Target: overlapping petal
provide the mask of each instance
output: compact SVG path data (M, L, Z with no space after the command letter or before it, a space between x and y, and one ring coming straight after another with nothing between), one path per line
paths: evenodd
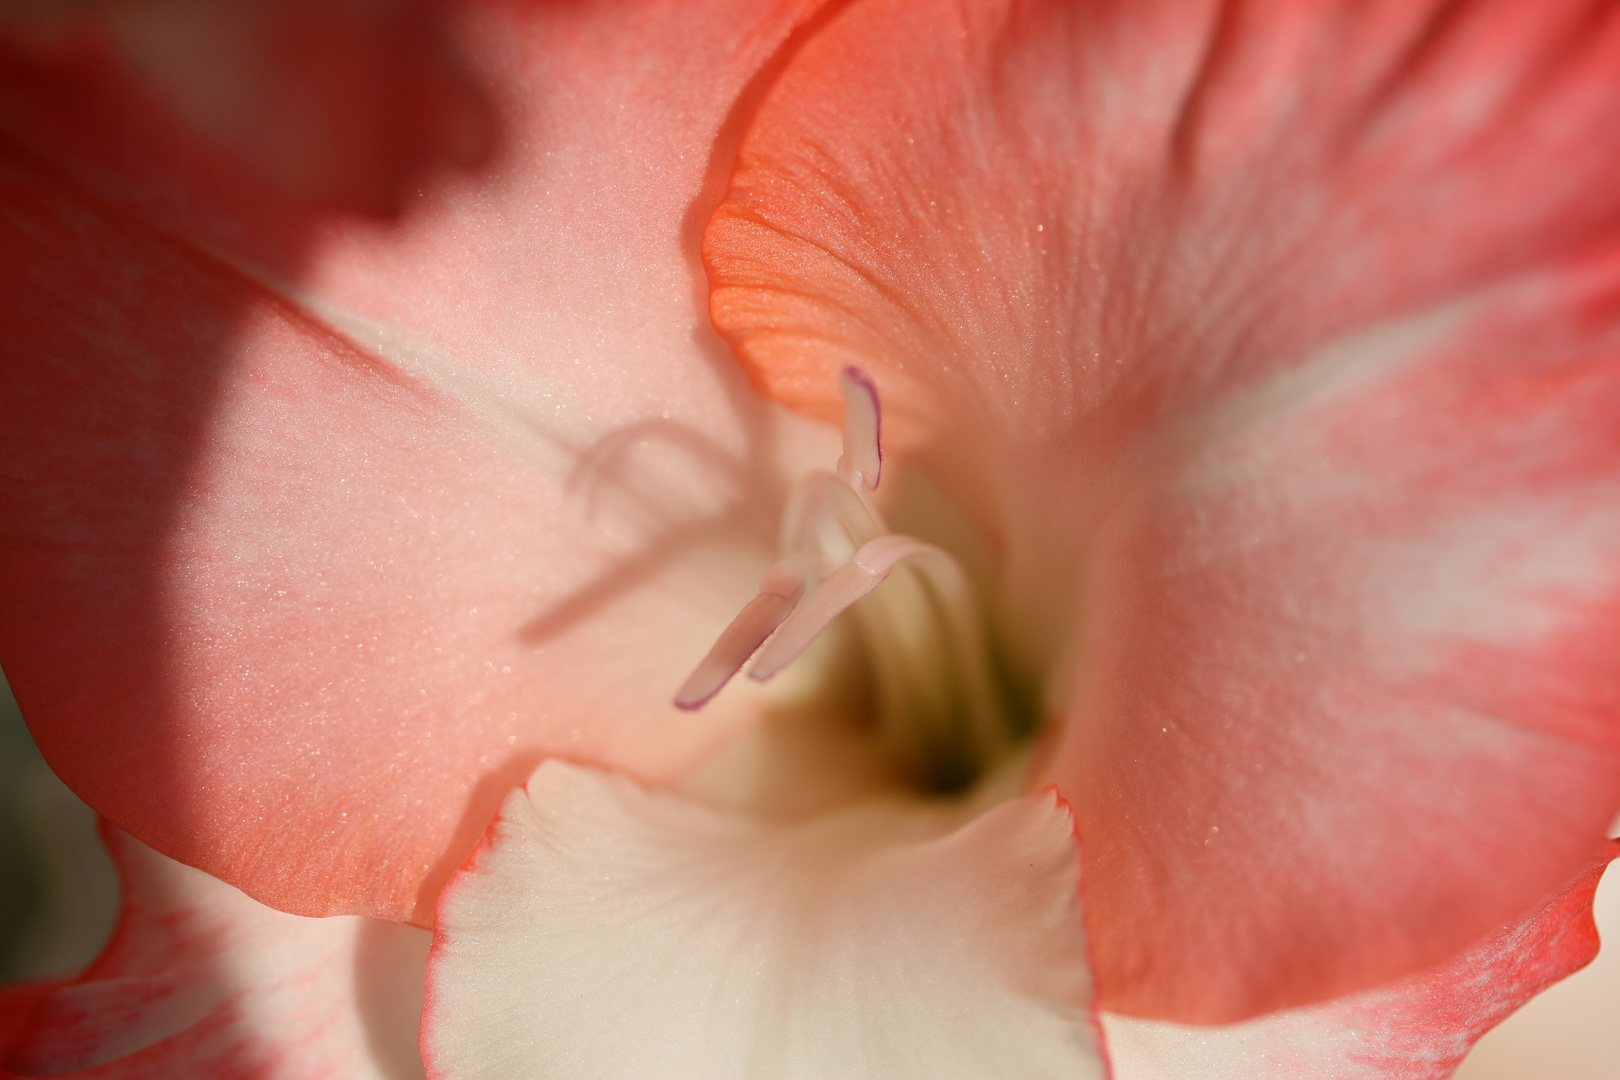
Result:
M1011 657L1042 684L1054 739L1042 772L1074 802L1087 860L1087 905L1105 1006L1160 1017L1219 1022L1346 993L1431 966L1521 911L1587 864L1620 800L1620 692L1612 648L1620 622L1620 440L1620 313L1617 298L1620 22L1612 5L1246 3L1200 4L960 4L855 4L809 45L763 105L706 239L716 320L765 390L810 412L827 411L836 366L857 361L882 385L892 430L974 513L1000 555L999 618Z
M0 655L41 747L55 769L92 805L163 852L241 886L260 901L303 914L351 912L429 920L436 889L481 833L504 793L553 753L609 763L651 779L679 774L741 724L758 700L742 693L696 719L675 713L667 697L770 560L783 461L808 429L748 395L704 321L693 231L715 191L729 114L805 13L802 5L648 3L641 6L495 5L469 29L518 139L493 173L428 195L403 227L332 226L295 287L251 266L247 247L223 257L213 224L188 233L167 217L160 228L19 152L8 157L4 177L5 424L13 447L4 480Z
M770 96L709 239L716 319L770 392L812 412L825 409L838 365L857 360L882 383L898 435L974 513L1007 568L997 614L1020 675L1041 678L1054 732L1042 767L1072 797L1086 841L1088 908L1105 1001L1138 1014L1220 1021L1342 994L1430 966L1526 908L1589 860L1620 798L1616 668L1620 364L1613 172L1620 132L1607 118L1620 42L1611 5L1232 3L1110 4L860 4L836 9ZM153 844L288 910L427 916L437 889L509 787L543 757L568 754L661 782L681 774L746 723L755 701L739 694L694 721L664 700L766 563L782 471L804 434L744 395L705 325L691 245L728 166L730 142L804 8L646 3L629 10L577 5L485 8L469 30L519 138L491 176L429 193L399 232L350 223L301 238L296 286L254 263L257 224L230 238L228 205L200 224L104 189L11 130L0 177L8 430L26 447L4 476L1 650L47 755L91 802ZM222 1007L201 980L140 973L134 1038L186 1039ZM69 1065L76 1028L45 1022L20 1053L28 1067ZM122 1031L89 1043L143 1054Z
M1620 275L1609 265L1590 274L1535 277L1477 298L1462 309L1382 329L1322 351L1257 397L1235 397L1160 465L1169 476L1136 486L1094 536L1069 722L1049 767L1072 790L1089 792L1076 811L1109 869L1087 896L1112 933L1097 945L1099 961L1119 979L1185 986L1197 973L1222 1001L1252 994L1237 957L1269 956L1261 1005L1339 994L1433 962L1526 906L1590 856L1620 801L1620 689L1611 652L1620 624L1620 508L1614 496L1620 454L1611 419L1620 407L1620 332L1620 306ZM1197 895L1228 897L1197 926L1164 921ZM1197 995L1183 991L1159 999L1195 1013Z
M125 892L124 910L109 947L84 975L46 990L16 1014L0 1053L4 1075L87 1075L110 1080L164 1080L177 1076L264 1080L330 1075L363 1080L405 1080L423 1073L415 1042L429 937L423 930L360 917L312 919L275 912L210 876L167 859L115 829L107 837L119 865Z

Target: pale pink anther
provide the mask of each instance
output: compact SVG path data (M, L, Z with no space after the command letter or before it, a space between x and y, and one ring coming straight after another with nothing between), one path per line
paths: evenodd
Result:
M897 561L910 556L940 551L933 546L903 534L884 534L863 545L850 560L822 581L816 592L795 610L760 654L748 673L750 678L761 682L769 680L794 660L845 610L869 594L886 579Z
M774 564L762 578L758 593L734 618L682 686L675 697L674 704L685 711L698 709L719 692L748 659L792 612L804 590L804 575L798 568L802 560L789 558Z
M844 406L843 437L843 456L838 473L845 476L845 467L859 475L860 481L871 491L878 487L882 464L881 431L881 407L875 383L861 368L846 365L840 374Z

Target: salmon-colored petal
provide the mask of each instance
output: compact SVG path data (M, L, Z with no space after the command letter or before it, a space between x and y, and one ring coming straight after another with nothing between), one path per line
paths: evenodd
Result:
M1476 1040L1535 994L1591 962L1599 945L1591 904L1607 856L1518 921L1503 927L1436 969L1322 1005L1291 1010L1225 1027L1200 1027L1103 1015L1115 1080L1447 1080Z
M513 1080L549 1075L721 1080L762 1075L794 1080L927 1080L947 1076L1102 1079L1106 1074L1090 1006L1090 981L1079 909L1078 849L1068 811L1052 792L1005 802L966 822L961 809L894 799L853 804L805 824L782 824L737 817L594 770L550 761L507 800L484 845L446 889L435 930L422 1043L432 1077Z
M1173 430L1121 480L1111 515L1091 538L1065 725L1048 768L1072 792L1088 848L1088 912L1099 921L1095 948L1105 992L1124 1011L1217 1020L1352 991L1432 964L1525 909L1586 863L1620 803L1620 671L1612 654L1620 627L1620 437L1620 266L1613 261L1586 270L1534 275L1420 319L1380 328L1325 349L1263 389L1226 400L1197 426Z
M785 461L809 438L823 460L822 436L748 395L705 325L688 215L710 186L711 157L735 102L792 29L798 8L650 3L638 9L523 4L491 13L482 28L486 70L532 139L510 148L504 172L445 191L401 234L359 226L333 232L304 285L286 286L164 233L19 157L5 166L0 237L7 445L0 569L0 657L46 759L89 803L152 846L287 911L431 918L433 898L512 786L552 753L609 763L649 779L677 776L745 722L761 699L739 692L700 716L679 714L668 699L771 559Z
M1050 550L1072 550L1093 496L1085 488L1152 424L1292 366L1321 344L1526 267L1615 239L1620 225L1620 127L1610 121L1620 82L1620 16L1603 2L1561 0L1528 8L1508 0L1412 4L1299 0L1181 3L870 3L845 9L800 54L761 107L705 239L714 320L764 392L829 420L838 416L837 373L846 362L869 369L884 392L891 447L926 459L1004 552L1014 651L1031 668L1050 667L1068 615Z
M970 418L1003 437L1009 453L1069 431L1099 403L1128 396L1155 412L1292 362L1312 344L1614 232L1620 195L1607 179L1620 152L1620 133L1610 121L1620 50L1620 16L1600 0L1559 0L1530 8L1505 0L1455 4L1302 0L1029 3L885 2L853 4L806 48L768 98L747 135L729 190L706 234L715 319L764 390L803 409L836 417L838 363L868 365L911 443L935 444ZM957 439L962 460L986 453L982 440Z
M882 388L887 433L925 463L980 522L1002 561L994 606L1012 662L1043 689L1054 739L1045 772L1074 802L1085 842L1089 903L1104 1006L1181 1020L1224 1021L1351 992L1429 966L1523 910L1585 864L1620 801L1620 689L1612 644L1620 628L1619 341L1612 255L1620 238L1619 11L1607 4L1249 2L985 4L875 0L845 8L801 54L761 108L705 241L716 321L765 391L813 414L836 415L837 370L858 363Z
M364 918L309 919L273 911L210 876L167 859L115 829L106 832L121 872L126 897L120 923L108 948L85 974L36 996L0 1051L5 1075L85 1074L108 1080L153 1080L182 1076L237 1080L301 1080L313 1075L338 1075L364 1080L398 1080L422 1072L415 1041L429 938L422 930Z

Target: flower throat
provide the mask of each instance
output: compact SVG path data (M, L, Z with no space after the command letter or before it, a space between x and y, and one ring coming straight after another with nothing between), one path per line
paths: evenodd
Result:
M840 375L844 403L843 452L834 472L815 471L800 479L788 502L781 529L781 558L764 574L757 594L727 626L675 696L675 704L686 711L701 708L753 657L748 677L765 683L793 662L846 610L850 612L871 672L876 735L888 757L907 778L925 790L944 792L964 789L1028 733L1023 711L1013 707L997 676L970 580L956 557L939 547L889 529L871 499L882 475L881 407L874 382L859 368L845 367Z

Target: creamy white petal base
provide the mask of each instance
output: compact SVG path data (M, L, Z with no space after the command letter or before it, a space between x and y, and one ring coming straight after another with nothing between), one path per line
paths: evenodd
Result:
M440 899L422 1037L431 1075L449 1080L543 1078L850 1080L1101 1079L1107 1075L1098 1043L1079 897L1079 852L1067 806L1052 792L1002 803L963 824L964 810L951 804L896 800L864 803L796 825L723 814L680 796L650 792L621 777L552 760L509 796L488 837Z

